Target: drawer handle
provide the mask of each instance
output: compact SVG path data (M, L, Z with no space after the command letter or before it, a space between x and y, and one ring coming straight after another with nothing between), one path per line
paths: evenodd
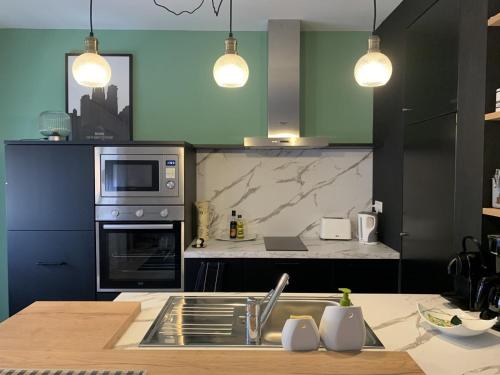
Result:
M37 264L39 266L63 266L67 265L67 263L62 261L63 262L46 262L38 261Z
M275 265L280 266L298 266L302 264L298 262L297 262L276 262Z

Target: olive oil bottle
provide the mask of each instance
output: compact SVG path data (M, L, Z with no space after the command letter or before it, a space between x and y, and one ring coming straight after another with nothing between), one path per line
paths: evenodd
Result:
M244 222L242 218L242 215L238 215L237 226L237 238L240 239L244 239L245 235Z

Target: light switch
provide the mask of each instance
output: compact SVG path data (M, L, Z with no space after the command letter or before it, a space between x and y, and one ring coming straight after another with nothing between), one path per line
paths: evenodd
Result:
M375 212L380 213L384 212L383 211L383 202L379 201L375 201L373 207L375 211Z

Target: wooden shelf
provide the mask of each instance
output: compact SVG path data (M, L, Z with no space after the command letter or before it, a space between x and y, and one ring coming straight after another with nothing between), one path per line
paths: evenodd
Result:
M483 208L483 215L498 217L500 217L500 209L498 208Z
M488 26L496 26L496 27L500 26L500 13L497 14L493 16L488 19Z
M500 112L491 112L493 113L489 113L485 114L485 121L500 121Z

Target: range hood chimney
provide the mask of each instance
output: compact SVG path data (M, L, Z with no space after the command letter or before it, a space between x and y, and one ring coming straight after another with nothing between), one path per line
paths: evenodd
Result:
M328 146L330 140L325 137L300 137L300 20L268 20L268 137L244 137L244 146L254 148L319 148Z

